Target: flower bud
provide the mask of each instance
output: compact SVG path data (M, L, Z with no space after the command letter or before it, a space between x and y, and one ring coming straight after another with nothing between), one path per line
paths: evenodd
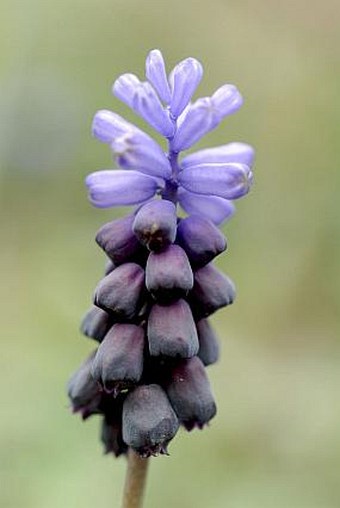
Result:
M165 200L154 200L141 207L137 213L133 225L133 230L139 241L151 250L158 250L167 245L174 242L176 235L177 222L175 205L171 201Z
M206 317L221 308L230 304L232 304L235 298L235 287L233 283L230 279L211 264L209 264L197 270L194 274L194 287L190 295L190 301L194 309L194 313L196 317Z
M166 387L166 391L170 401L180 421L185 427L189 431L196 427L201 428L211 420L216 413L216 406L211 392L209 382L203 364L196 356L192 358L182 361L172 369L170 379Z
M92 375L95 380L101 384L106 392L111 393L116 397L121 390L129 388L140 380L143 370L144 330L139 326L131 324L115 324L107 334L98 349L92 365Z
M143 302L144 288L144 270L138 265L134 263L126 263L116 268L108 275L103 278L98 285L95 291L94 300L95 305L112 314L115 319L125 319L129 320L134 318L138 313Z
M67 392L71 402L73 411L75 412L79 412L84 420L93 414L100 412L100 405L102 396L98 385L92 376L91 371L93 359L97 351L94 351L81 366L71 377L67 385Z
M148 331L149 349L152 356L163 356L189 358L197 354L199 346L196 328L189 305L185 300L181 299L168 306L155 304L151 309L148 322Z
M216 334L207 319L200 319L196 324L199 342L199 351L197 355L205 366L212 365L210 364L216 363L219 357L219 345Z
M147 385L139 386L127 396L123 406L123 439L126 444L131 447L143 457L149 457L150 455L167 454L167 446L170 441L175 435L179 426L178 420L174 411L171 406L165 393L159 385L153 384Z
M181 296L193 288L193 275L187 255L181 247L177 245L170 245L158 252L151 252L148 258L145 274L146 274L146 286L149 292L158 300L167 301Z
M97 307L93 306L85 315L82 321L80 331L86 336L94 339L101 342L113 324L113 321L111 317L108 313Z
M193 215L181 220L178 225L176 242L184 249L191 263L196 266L202 266L207 264L215 257L226 249L227 246L225 237L215 225L210 221L198 215Z
M132 226L134 219L134 215L130 215L125 217L112 221L102 226L99 230L96 236L96 241L98 244L112 260L115 265L119 265L132 259L141 250L141 246L132 230Z

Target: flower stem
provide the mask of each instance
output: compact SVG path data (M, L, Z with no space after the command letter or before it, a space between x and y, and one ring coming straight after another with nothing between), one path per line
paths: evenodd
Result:
M144 490L149 460L145 458L142 458L130 448L128 454L128 462L123 497L123 501L122 508L141 508L142 506Z

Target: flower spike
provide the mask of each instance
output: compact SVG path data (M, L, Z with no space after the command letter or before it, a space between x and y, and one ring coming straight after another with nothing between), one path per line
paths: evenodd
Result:
M235 299L235 287L232 280L214 266L213 261L227 249L227 240L217 226L232 217L235 211L234 202L250 192L253 181L254 149L246 143L233 142L181 155L220 124L224 118L236 112L244 101L237 88L230 84L223 85L210 96L191 101L203 76L203 67L195 58L187 58L176 65L168 78L164 60L160 50L154 49L147 56L145 67L146 81L131 73L121 75L113 84L113 93L162 136L167 144L166 151L148 134L112 111L100 110L95 114L92 125L93 136L108 146L119 168L90 173L86 179L90 203L101 208L135 206L126 216L112 218L97 231L96 241L108 260L103 277L95 289L92 308L87 312L81 326L82 333L94 340L97 348L68 382L68 392L72 408L84 418L98 413L102 417L101 436L105 452L116 456L133 453L143 458L167 453L167 448L181 424L187 430L203 428L215 415L216 406L205 368L216 362L219 356L219 341L207 318L216 311L233 303ZM178 205L186 214L178 214Z

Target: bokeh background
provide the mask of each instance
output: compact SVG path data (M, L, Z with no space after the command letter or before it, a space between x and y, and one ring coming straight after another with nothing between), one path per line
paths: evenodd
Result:
M237 216L224 227L230 249L217 263L235 280L238 290L237 304L212 318L221 338L222 360L208 370L219 407L218 415L205 432L181 433L170 446L171 456L152 460L145 506L149 508L338 508L340 504L339 300L340 68L340 5L338 1L222 0L201 1L75 0L2 0L0 21L1 55L0 138L1 160L1 319L2 341L0 359L1 418L0 422L1 476L0 506L4 508L110 508L119 507L126 462L102 455L96 417L84 424L69 413L64 383L94 345L78 333L78 322L90 303L92 291L102 272L104 257L92 240L98 227L121 212L93 209L87 202L83 179L88 172L113 166L108 149L90 137L90 122L96 109L110 108L133 120L133 115L109 94L112 81L122 72L142 73L147 52L154 47L162 49L170 68L183 57L195 56L205 64L205 76L198 93L206 96L224 82L237 83L245 98L244 108L201 142L200 148L236 140L249 142L256 147L255 185L250 195L239 203Z

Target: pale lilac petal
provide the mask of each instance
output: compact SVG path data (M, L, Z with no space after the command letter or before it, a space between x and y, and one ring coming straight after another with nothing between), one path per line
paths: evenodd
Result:
M172 91L172 97L170 107L171 113L175 119L181 114L190 101L203 76L203 68L199 61L193 58L187 58L175 66L170 76L170 80Z
M161 100L167 104L171 101L171 94L169 84L167 78L165 66L163 57L160 51L155 49L150 52L147 57L146 62L146 76L149 81L153 86L157 92Z
M236 199L241 197L249 192L252 182L253 176L249 167L242 164L224 163L226 164L203 164L190 167L180 172L178 178L179 183L187 190L195 193L202 194L213 195L227 199Z
M135 111L147 122L161 134L166 137L171 137L174 132L174 125L170 118L169 113L162 105L154 89L148 82L143 82L136 90L132 106Z
M117 162L121 168L136 170L151 176L160 177L165 179L169 179L171 175L171 167L167 157L159 145L150 137L141 131L137 130L117 138L112 142L111 147L116 157Z
M217 127L220 122L220 119L214 108L210 98L200 98L185 111L183 119L179 118L178 128L174 137L171 143L171 149L176 152L178 152L189 148L207 133Z
M117 114L111 111L107 110L99 110L95 115L92 124L92 132L95 137L101 141L105 143L111 143L115 137L120 136L132 131L136 128Z
M130 107L132 107L133 102L136 90L141 84L139 78L135 75L130 73L126 73L117 78L113 85L112 90L113 94L120 100L125 103Z
M204 163L237 163L244 164L250 167L252 166L254 158L254 151L253 147L244 143L234 142L225 145L201 150L191 154L182 159L180 165L182 169L187 168L187 167Z
M221 87L212 95L211 100L219 115L221 120L226 116L231 114L237 111L241 107L243 103L243 98L238 90L235 85L226 84Z
M179 202L184 211L190 215L193 214L197 214L211 220L214 224L218 225L232 217L235 211L235 206L231 201L219 197L208 195L197 194L187 191L180 187L178 194Z
M157 180L144 174L135 171L113 170L105 170L92 173L86 177L86 184L88 188L90 201L95 206L104 208L109 207L137 204L151 198L156 192L159 186Z

